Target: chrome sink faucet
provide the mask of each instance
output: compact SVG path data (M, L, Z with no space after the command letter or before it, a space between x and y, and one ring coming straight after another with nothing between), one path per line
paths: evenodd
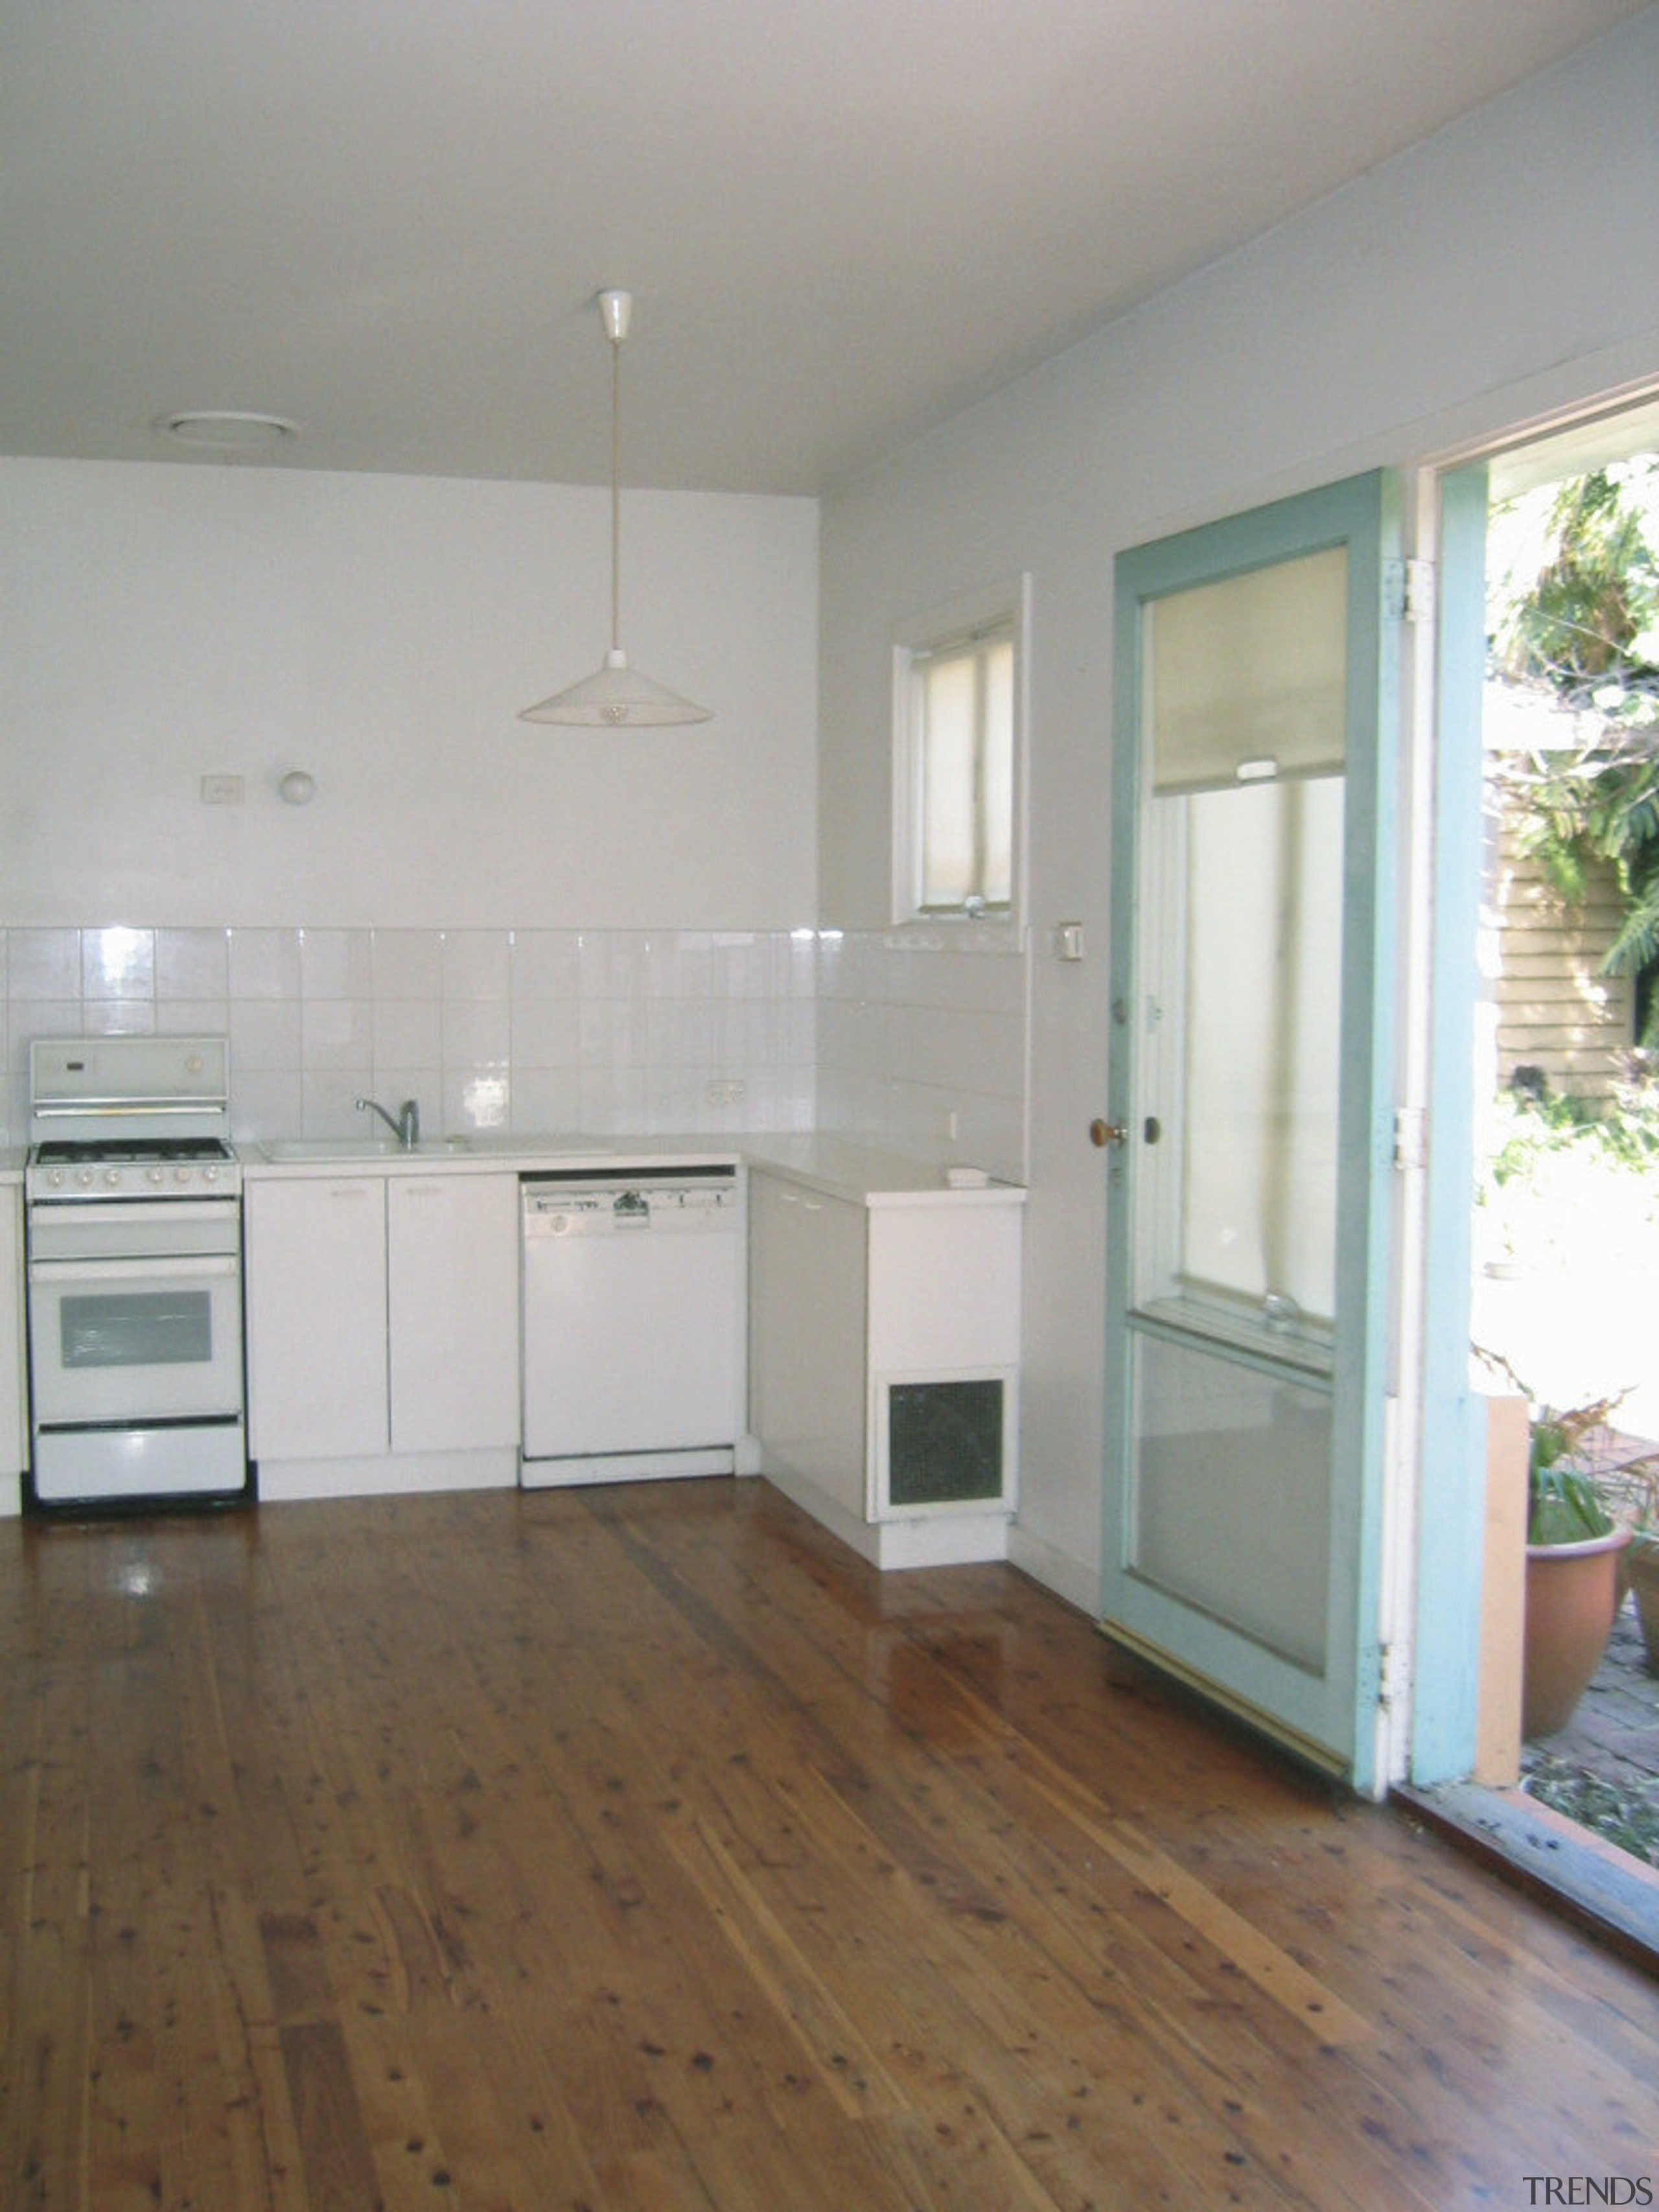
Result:
M400 1146L406 1150L413 1150L420 1143L420 1124L418 1103L412 1097L403 1102L395 1118L374 1100L360 1096L355 1102L356 1110L369 1112L380 1117L397 1138Z

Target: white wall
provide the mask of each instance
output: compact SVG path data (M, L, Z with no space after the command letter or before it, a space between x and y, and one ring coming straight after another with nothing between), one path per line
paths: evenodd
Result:
M787 928L811 922L815 903L816 501L630 491L624 497L623 637L639 666L714 708L707 726L619 735L528 726L516 711L597 666L608 637L609 494L604 489L286 471L257 465L137 465L0 460L0 925ZM243 775L245 805L209 808L198 797L204 773ZM302 811L279 803L274 781L296 765L317 777L318 797Z
M1021 568L1033 573L1030 873L1034 948L1021 1558L1077 1600L1096 1591L1103 1427L1103 1169L1085 1132L1104 1103L1112 556L1121 548L1363 467L1407 461L1477 429L1495 434L1540 395L1584 397L1620 374L1659 373L1659 145L1652 100L1659 74L1659 13L1653 12L1356 184L1020 382L826 501L821 543L820 920L850 930L882 928L888 878L890 627L906 614ZM1089 958L1068 966L1048 957L1048 932L1073 918L1087 925Z

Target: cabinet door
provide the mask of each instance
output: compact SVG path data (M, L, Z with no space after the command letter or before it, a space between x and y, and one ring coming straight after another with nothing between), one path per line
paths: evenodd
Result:
M870 1358L873 1373L946 1374L963 1369L1018 1365L1020 1355L1021 1212L1016 1205L962 1204L875 1209L870 1224Z
M863 1520L866 1515L866 1215L863 1208L762 1174L750 1174L751 1426L762 1443L763 1468L807 1481L844 1510Z
M251 1183L245 1202L250 1447L253 1458L351 1457L383 1454L388 1449L385 1185L375 1176Z
M519 1438L519 1185L511 1175L428 1174L391 1176L387 1183L392 1449L405 1453L514 1446Z
M21 1193L15 1188L0 1188L0 1481L17 1476L26 1460ZM15 1499L8 1510L15 1510Z

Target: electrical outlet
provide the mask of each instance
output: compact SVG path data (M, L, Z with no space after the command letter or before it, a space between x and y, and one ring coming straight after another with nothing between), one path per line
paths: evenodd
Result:
M207 774L200 778L200 797L203 803L209 805L238 805L243 803L245 796L244 779L240 775L223 774Z
M705 1084L705 1101L710 1107L728 1108L742 1103L746 1093L746 1083L742 1079L715 1079Z
M957 1110L954 1109L942 1110L940 1116L940 1133L945 1140L953 1143L958 1139L960 1133L960 1117Z

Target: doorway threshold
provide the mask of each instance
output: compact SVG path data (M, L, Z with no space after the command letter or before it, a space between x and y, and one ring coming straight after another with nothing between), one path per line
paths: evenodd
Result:
M1480 1857L1491 1870L1554 1904L1636 1963L1659 1972L1659 1870L1516 1788L1489 1788L1468 1781L1420 1789L1403 1784L1393 1794L1431 1826Z

